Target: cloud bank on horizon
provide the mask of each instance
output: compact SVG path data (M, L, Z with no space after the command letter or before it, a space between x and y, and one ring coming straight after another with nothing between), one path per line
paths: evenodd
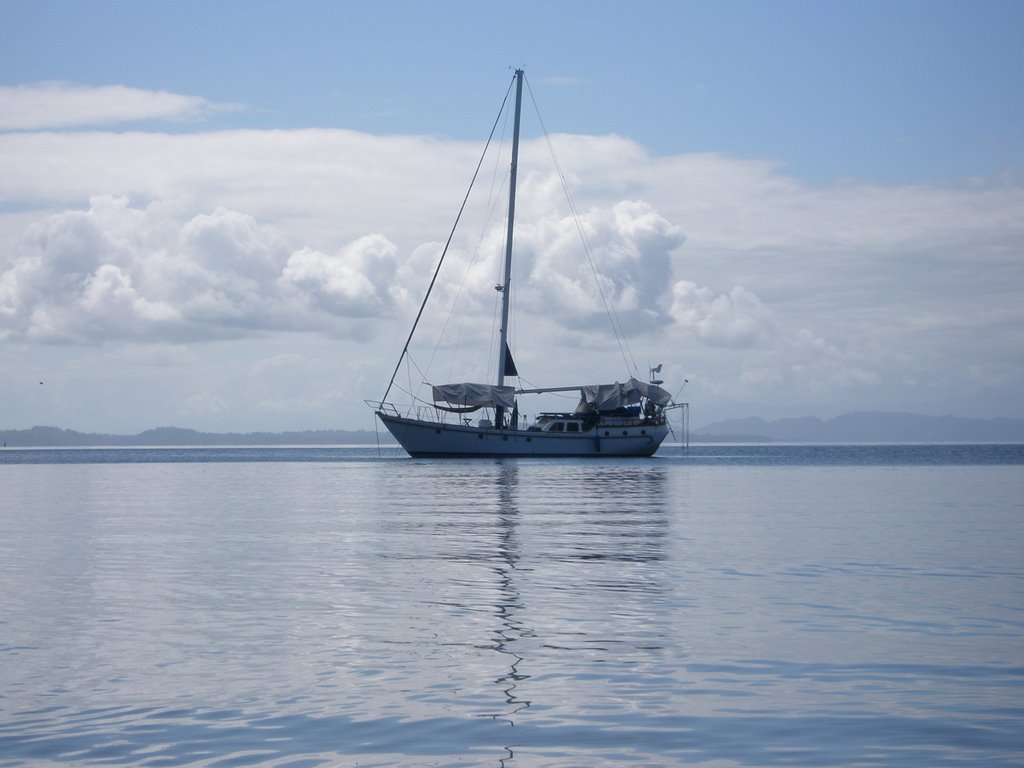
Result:
M418 135L378 135L343 129L202 129L189 121L229 108L201 97L113 85L43 82L0 87L0 330L5 428L51 423L89 431L133 431L164 424L239 431L368 426L362 399L380 397L483 143ZM1024 374L1024 188L1014 178L904 185L849 181L810 185L794 177L778 162L711 152L656 156L626 137L558 134L551 138L571 180L579 224L570 215L542 139L522 145L518 215L515 336L518 367L535 384L625 376L593 278L583 264L577 228L583 229L640 368L664 361L668 387L690 380L688 392L706 421L727 416L826 414L857 408L1020 416ZM489 226L459 236L449 261L453 283L438 289L442 304L459 299L463 343L487 346L503 223L492 216ZM181 121L173 132L144 127L151 121ZM528 345L538 337L559 348L556 354ZM427 321L427 337L446 324L442 316ZM45 396L28 385L44 378L50 383ZM453 371L452 376L483 377L487 370Z

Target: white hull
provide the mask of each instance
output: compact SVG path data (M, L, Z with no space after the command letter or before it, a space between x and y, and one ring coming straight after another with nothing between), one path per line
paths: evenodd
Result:
M386 414L378 411L377 415L395 438L410 455L417 457L489 456L494 457L613 457L653 455L667 435L669 427L664 423L656 423L626 426L600 426L582 433L553 433L536 431L492 429L419 420Z

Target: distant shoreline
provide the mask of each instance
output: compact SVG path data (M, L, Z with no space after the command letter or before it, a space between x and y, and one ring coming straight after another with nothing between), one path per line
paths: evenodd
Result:
M164 427L147 430L134 435L122 435L98 433L86 433L54 427L38 427L22 430L0 430L0 442L7 448L125 447L204 447L317 446L396 444L385 429L378 433L367 430L312 430L306 431L234 433L209 433L174 427Z
M875 443L1024 443L1024 418L979 419L951 416L931 416L907 413L877 412L856 412L825 420L814 417L792 418L768 421L756 417L716 422L690 432L689 443L799 443L814 444ZM130 435L86 433L49 426L36 426L29 429L0 431L0 443L9 448L63 447L318 446L397 445L387 430L320 430L236 433L211 433L176 427L161 427Z

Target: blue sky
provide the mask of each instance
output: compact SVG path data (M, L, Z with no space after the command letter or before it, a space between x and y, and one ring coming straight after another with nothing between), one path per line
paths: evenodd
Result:
M480 113L503 66L526 65L535 81L564 78L547 118L563 132L626 134L657 154L712 151L775 158L800 177L818 181L847 177L902 182L1019 172L1024 168L1024 110L1022 96L1024 5L1017 1L787 2L510 2L300 2L293 4L224 0L217 2L5 2L0 71L8 84L59 79L101 86L111 83L201 96L215 102L245 104L246 110L224 114L208 125L267 128L340 127L375 133L425 133L475 139L486 122Z
M514 66L524 66L548 129L564 136L562 160L574 180L599 249L636 258L612 264L623 303L645 301L659 332L636 342L644 357L666 354L700 406L694 423L732 416L835 415L851 408L1024 416L1021 323L1024 139L1024 4L1017 2L547 2L505 3L5 2L0 3L0 280L0 367L54 383L46 394L9 382L0 427L47 423L92 430L133 430L161 424L240 430L368 426L360 399L378 395L394 362L379 347L407 324L425 252L445 233ZM524 249L539 296L554 283L576 289L570 268L547 258L543 236L561 220L550 210L527 223ZM601 345L564 320L556 324L579 348Z

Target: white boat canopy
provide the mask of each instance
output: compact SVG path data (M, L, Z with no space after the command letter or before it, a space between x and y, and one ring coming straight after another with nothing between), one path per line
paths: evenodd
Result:
M492 407L499 406L511 409L515 406L515 392L514 387L472 383L456 383L434 386L432 388L434 403L445 402L451 405L466 408Z
M660 406L666 406L670 404L672 399L671 394L666 390L654 384L646 383L632 377L625 383L619 383L599 385L589 385L580 387L584 400L588 403L596 405L599 410L608 411L640 402L642 396Z

